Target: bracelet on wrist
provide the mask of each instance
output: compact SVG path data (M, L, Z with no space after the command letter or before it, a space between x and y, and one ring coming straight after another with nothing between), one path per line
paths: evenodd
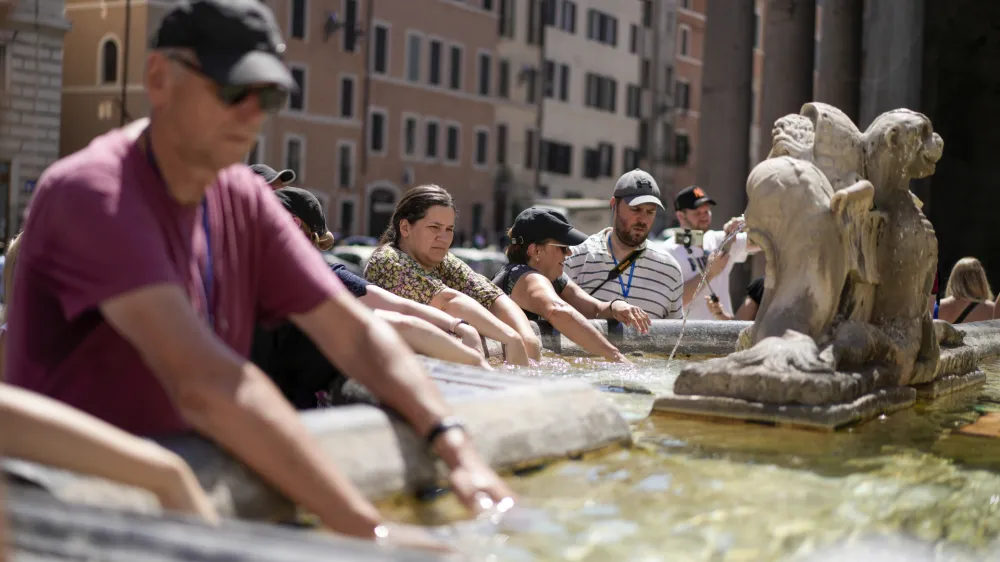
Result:
M453 335L457 335L457 331L460 326L464 324L469 326L469 323L463 319L458 319L452 327L450 333Z
M428 432L424 439L425 445L428 449L432 448L437 440L445 433L453 429L461 429L463 432L467 430L464 422L459 418L453 416L449 416L442 419L435 424Z

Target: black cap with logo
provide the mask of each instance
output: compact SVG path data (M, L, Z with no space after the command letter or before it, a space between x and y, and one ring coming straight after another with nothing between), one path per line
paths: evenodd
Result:
M244 86L256 84L275 84L289 91L297 90L296 82L282 59L285 45L272 12L266 5L258 0L178 0L175 6L163 19L151 45L153 49L176 48L192 50L197 57L201 71L218 84Z
M587 239L587 235L575 229L560 212L550 209L534 207L522 211L515 220L511 232L512 243L523 244L539 243L550 239L568 246L575 246L583 243Z
M716 205L716 203L700 186L692 185L680 191L675 198L675 206L678 211L685 210L693 210L705 204Z
M273 192L288 211L301 220L312 233L322 236L328 231L325 219L325 214L319 201L312 193L307 190L295 187L284 187Z
M635 169L622 175L617 182L614 190L613 197L620 198L631 207L636 207L643 204L652 203L664 209L660 196L660 191L654 178L648 173L640 169Z

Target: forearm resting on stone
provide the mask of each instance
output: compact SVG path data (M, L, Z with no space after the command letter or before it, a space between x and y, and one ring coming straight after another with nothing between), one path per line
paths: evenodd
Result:
M388 322L411 348L416 352L430 357L467 365L489 368L484 356L425 320L415 317L383 310L378 310L375 315Z
M527 353L524 347L524 343L517 331L500 320L470 297L452 290L445 290L437 294L431 302L431 306L438 308L455 317L463 319L475 328L481 335L495 340L507 346L508 360L512 363L522 365L528 365Z

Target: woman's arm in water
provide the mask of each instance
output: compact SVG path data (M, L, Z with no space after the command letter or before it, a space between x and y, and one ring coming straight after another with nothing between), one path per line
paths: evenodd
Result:
M100 477L149 490L157 496L163 508L195 514L212 523L218 523L218 516L189 466L177 455L151 442L138 438L87 414L38 394L0 383L0 427L19 429L0 432L0 449L7 455Z
M492 369L483 354L465 345L460 341L423 319L391 311L376 309L375 315L388 322L415 352L438 359L482 368L488 370Z
M491 304L489 311L503 322L517 331L523 342L523 346L529 359L541 360L541 342L523 311L511 298L502 294Z
M479 332L468 323L462 324L462 320L432 306L422 304L415 301L398 296L375 285L370 285L366 287L367 293L359 299L367 306L372 309L390 311L421 319L446 332L453 333L461 338L462 343L478 352L482 356L483 350Z
M523 339L516 330L499 319L469 296L449 288L441 291L434 296L430 304L435 307L455 317L465 320L484 336L498 341L506 346L507 362L518 365L529 365L528 356Z
M572 306L587 318L600 319L613 319L633 328L642 333L648 333L651 322L646 312L640 308L631 305L621 299L610 302L601 301L588 294L573 281L569 281L560 295L563 300Z
M550 323L556 329L589 353L614 361L627 363L629 362L581 313L558 296L550 280L538 273L532 272L524 275L517 281L511 294L513 301L522 308L540 316Z

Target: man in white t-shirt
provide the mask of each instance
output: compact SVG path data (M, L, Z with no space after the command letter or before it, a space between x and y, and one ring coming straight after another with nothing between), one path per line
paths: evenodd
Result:
M712 207L717 203L699 186L689 186L677 194L675 201L676 215L684 231L700 231L704 233L702 243L697 246L695 236L686 236L684 232L678 232L666 242L666 248L681 266L684 282L683 294L684 310L690 320L732 320L734 315L730 294L730 274L735 263L744 263L749 255L760 249L748 243L747 233L741 233L730 239L724 249L724 253L716 258L708 272L708 281L696 295L696 291L708 266L709 256L720 247L730 234L740 227L742 218L731 219L720 232L709 230L712 218Z

